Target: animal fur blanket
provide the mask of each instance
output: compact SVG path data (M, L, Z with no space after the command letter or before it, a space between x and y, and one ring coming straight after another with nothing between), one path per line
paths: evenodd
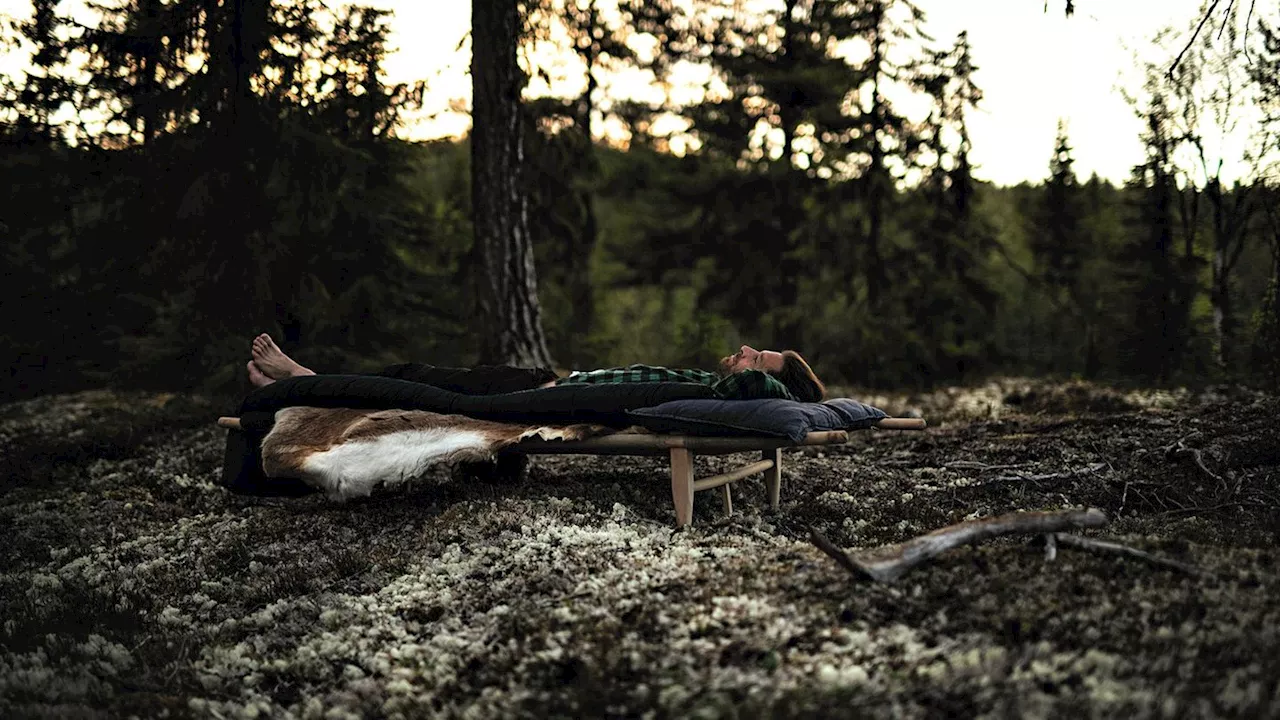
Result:
M291 407L276 411L274 426L262 441L263 472L271 478L297 478L324 492L329 498L342 500L369 495L378 484L393 485L420 475L432 464L490 460L496 452L526 438L536 437L548 440L578 440L612 431L607 427L595 425L551 426L501 423L417 410L370 410Z

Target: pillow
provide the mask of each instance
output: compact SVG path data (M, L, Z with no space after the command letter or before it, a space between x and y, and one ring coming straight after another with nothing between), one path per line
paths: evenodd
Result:
M851 399L837 398L818 403L807 403L783 399L736 400L696 399L673 400L656 406L627 411L636 424L656 432L693 435L747 436L757 435L783 437L798 443L811 431L862 429L887 416L883 411Z

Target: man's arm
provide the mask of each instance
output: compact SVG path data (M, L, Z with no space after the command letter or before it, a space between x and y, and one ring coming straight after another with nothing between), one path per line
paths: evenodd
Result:
M575 372L566 377L556 380L555 385L594 384L646 383L655 382L694 382L712 385L716 377L713 373L697 370L673 369L644 365L632 365L624 368L614 368L590 371Z

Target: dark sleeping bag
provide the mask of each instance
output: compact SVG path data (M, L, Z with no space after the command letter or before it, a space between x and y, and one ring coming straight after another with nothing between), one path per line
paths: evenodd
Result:
M232 491L244 494L297 496L312 490L300 481L266 478L261 469L261 441L271 429L277 409L298 406L337 408L422 410L501 422L562 425L586 423L621 428L636 424L636 419L628 415L629 410L651 407L675 400L716 398L710 386L694 383L636 383L562 386L486 395L466 395L431 385L386 377L354 375L317 375L284 379L253 391L243 400L238 411L244 432L229 432L221 483Z

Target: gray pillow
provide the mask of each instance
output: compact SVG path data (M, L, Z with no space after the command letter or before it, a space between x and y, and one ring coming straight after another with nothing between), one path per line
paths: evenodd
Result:
M837 398L818 403L808 403L782 399L732 400L702 399L675 400L651 407L627 411L636 424L657 432L688 435L757 436L785 437L794 442L800 442L807 433L815 431L862 429L887 416L883 411L851 399Z

